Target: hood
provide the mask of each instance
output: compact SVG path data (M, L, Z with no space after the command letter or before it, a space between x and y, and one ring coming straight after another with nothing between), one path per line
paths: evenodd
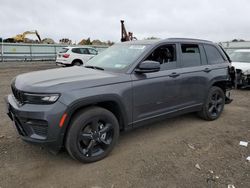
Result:
M119 74L112 73L99 70L96 70L79 66L76 66L68 68L59 68L46 70L27 73L19 75L15 78L15 87L20 90L30 92L46 92L66 90L70 90L79 88L94 87L99 85L108 84L118 80L114 77L119 77Z
M232 66L233 66L237 69L243 70L241 71L246 74L250 74L250 61L249 63L247 62L248 63L242 62L232 62Z

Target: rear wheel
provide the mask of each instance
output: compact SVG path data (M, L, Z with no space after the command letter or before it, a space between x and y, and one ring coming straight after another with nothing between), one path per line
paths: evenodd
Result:
M102 159L108 155L111 152L117 141L119 136L119 125L117 120L115 116L109 111L105 109L98 107L92 107L84 110L78 113L75 117L68 132L66 142L66 148L69 154L75 159L81 162L89 163L90 162L94 162Z
M73 65L76 66L81 66L83 63L81 61L77 60L73 62Z
M214 86L209 90L209 92L206 101L203 106L201 111L198 113L200 117L206 120L214 120L218 118L221 114L224 108L225 100L225 95L222 89L218 87Z

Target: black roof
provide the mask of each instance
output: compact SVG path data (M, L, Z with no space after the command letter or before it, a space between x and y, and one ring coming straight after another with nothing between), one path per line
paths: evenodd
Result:
M199 39L185 38L168 38L166 39L160 39L144 40L137 40L124 42L124 44L128 44L126 43L133 44L143 44L145 45L150 44L154 44L164 42L185 42L202 43L210 43L210 44L214 42L211 41Z

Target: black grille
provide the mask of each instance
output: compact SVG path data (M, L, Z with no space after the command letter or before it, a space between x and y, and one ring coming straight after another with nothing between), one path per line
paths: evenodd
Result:
M24 93L16 88L14 88L16 87L12 85L11 87L12 91L12 92L14 96L18 103L19 102L21 104L25 103L24 102Z

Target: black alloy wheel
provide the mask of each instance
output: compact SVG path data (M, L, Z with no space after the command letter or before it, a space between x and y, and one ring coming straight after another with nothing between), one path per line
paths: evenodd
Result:
M221 112L223 108L224 104L224 98L220 93L219 91L214 91L212 94L208 103L208 112L209 112L211 117L217 117Z
M68 152L73 158L82 162L88 163L97 161L102 159L108 155L111 152L117 141L119 136L119 124L115 115L111 112L103 108L99 107L89 107L79 112L75 115L68 131L65 145Z
M225 102L225 94L223 90L219 87L215 86L212 86L209 91L208 94L207 98L204 104L203 105L202 110L198 112L198 115L202 118L206 120L214 120L218 118L221 114L224 108Z
M78 136L78 147L82 154L87 157L91 157L100 155L106 151L111 143L113 139L114 135L114 127L111 122L107 121L109 120L104 117L100 117L98 116L91 119L87 122L86 121L84 125Z

